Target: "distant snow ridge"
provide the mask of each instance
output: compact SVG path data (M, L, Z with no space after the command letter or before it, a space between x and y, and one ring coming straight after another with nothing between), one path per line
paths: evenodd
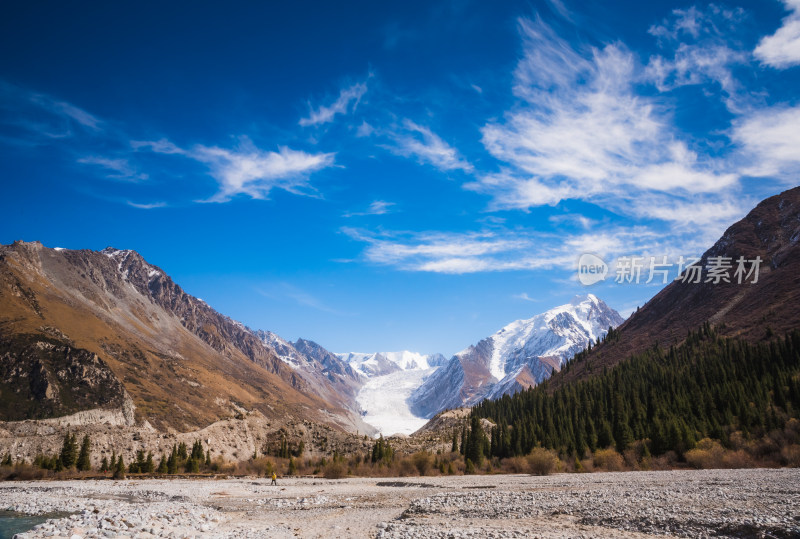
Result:
M398 352L358 353L340 353L336 355L365 377L369 378L386 375L396 371L423 370L439 366L446 362L446 358L440 354L425 355L408 351Z
M540 383L589 344L598 342L607 332L609 327L616 327L624 321L618 313L592 294L575 297L572 301L526 320L516 320L493 335L459 352L441 369L427 379L409 398L410 411L417 416L430 417L443 409L475 404L486 398L497 398Z
M616 327L624 321L618 313L592 294L576 297L570 302L528 319L512 322L493 335L463 350L447 361L441 354L427 355L412 352L350 353L335 355L366 380L356 394L357 405L361 408L363 420L384 435L409 434L422 427L431 416L445 409L473 405L486 398L497 398L540 383L589 344L598 342L607 332L609 327ZM282 355L279 350L279 355L290 365L294 359L289 355Z

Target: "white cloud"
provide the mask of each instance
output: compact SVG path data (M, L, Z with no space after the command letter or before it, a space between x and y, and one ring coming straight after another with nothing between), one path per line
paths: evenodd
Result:
M135 150L148 150L156 153L165 154L187 155L187 152L173 143L166 139L161 139L157 141L131 141L131 147Z
M773 35L765 37L761 40L753 53L762 63L778 69L784 69L800 64L800 0L783 0L786 7L791 13L783 20L782 25Z
M54 114L63 116L68 118L82 126L93 131L100 131L102 122L97 118L89 113L67 102L53 100L53 99L41 94L32 94L31 101Z
M225 202L237 195L244 194L255 199L266 199L272 189L281 189L296 194L309 194L302 190L310 188L307 177L310 173L334 165L334 153L309 153L280 146L277 152L261 150L253 145L248 139L244 138L237 149L229 149L212 146L197 145L189 150L183 149L164 139L155 142L137 141L132 143L133 148L150 150L157 153L181 155L204 164L209 168L210 174L219 183L219 192L207 201L212 202Z
M734 122L731 138L741 146L743 174L760 177L776 177L796 185L800 171L800 107L774 107L776 108L757 110Z
M546 234L530 230L504 229L489 231L456 233L452 232L395 233L389 232L374 233L346 227L343 232L355 240L365 243L363 258L370 263L389 266L406 271L458 274L485 272L530 270L554 268L573 271L580 255L587 252L595 253L607 260L620 256L657 256L666 255L673 257L684 254L693 255L697 252L697 242L660 233L644 227L622 227L616 226L573 234Z
M96 165L105 169L110 172L105 176L108 178L130 181L139 181L148 179L148 175L140 172L125 158L110 158L99 156L89 156L78 159L78 162L82 164Z
M31 91L5 82L0 79L0 110L6 109L9 113L0 118L1 122L21 127L28 135L37 138L58 139L72 137L82 132L94 135L103 132L104 122L88 112L72 104L41 93Z
M362 216L383 215L392 212L392 207L395 206L395 203L379 200L374 200L366 210L357 212L348 212L343 215L346 217Z
M338 98L330 106L321 106L315 110L311 110L309 116L300 120L298 125L305 126L317 125L332 122L337 114L346 114L350 108L351 101L353 103L352 110L355 110L360 100L367 91L367 87L366 83L358 83L346 88L342 89Z
M415 157L422 163L430 164L443 171L456 170L473 171L473 166L460 155L458 151L447 143L425 126L421 126L406 118L401 126L393 130L389 133L395 144L387 147L392 152L405 157Z
M753 98L742 89L733 73L734 66L747 64L750 60L750 52L741 50L737 42L731 40L745 15L741 8L727 9L711 4L700 10L694 6L686 10L676 9L662 24L651 27L648 32L657 37L661 46L671 52L665 56L657 55L651 57L643 73L644 80L652 83L662 92L688 85L718 84L724 94L727 107L733 112L739 112L747 108L747 102Z
M167 207L167 203L163 202L145 203L136 203L132 201L127 201L127 204L132 207L139 209L145 209L145 210L162 208Z
M482 130L484 147L504 165L499 172L482 175L464 187L492 196L491 209L525 209L572 199L589 201L628 216L636 201L648 193L661 193L660 201L703 195L708 205L718 198L722 208L725 204L718 195L738 185L738 175L719 171L719 163L698 157L678 136L667 113L661 110L657 100L635 94L634 85L641 77L634 56L620 43L579 53L540 19L519 21L525 51L515 70L514 94L522 101L499 121L487 124ZM670 211L652 213L651 217L672 221ZM695 32L695 24L688 19L682 23L685 32Z

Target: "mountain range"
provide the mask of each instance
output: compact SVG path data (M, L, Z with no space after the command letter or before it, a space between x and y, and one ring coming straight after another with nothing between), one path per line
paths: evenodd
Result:
M0 414L7 420L51 418L91 409L117 410L127 425L141 424L173 432L191 431L253 409L269 417L316 421L346 431L366 433L410 433L423 425L428 417L444 408L468 405L484 397L493 398L540 382L576 352L602 336L606 328L621 323L618 315L592 296L524 321L514 322L495 335L447 360L442 354L425 355L409 352L335 355L313 341L300 339L292 343L269 331L253 330L213 310L203 301L188 294L160 268L150 264L136 251L108 248L102 251L50 249L37 242L17 242L0 248Z
M603 338L610 328L616 327L624 321L618 313L592 294L575 297L570 303L559 306L526 320L517 320L490 336L454 355L447 364L430 376L409 398L410 409L416 416L429 417L445 409L472 405L486 398L492 399L537 385L557 371L578 352Z
M623 320L619 314L592 294L576 297L569 303L527 319L514 321L496 333L465 349L448 360L441 354L425 355L410 352L337 354L340 358L368 379L359 391L356 399L364 411L364 419L385 434L410 434L424 425L429 418L445 409L469 406L486 398L492 399L537 385L558 370L578 352L603 338L610 328L616 328Z
M256 410L269 419L308 421L341 431L364 433L411 432L440 410L471 405L540 384L552 375L549 386L554 388L592 375L656 344L680 344L689 332L708 322L720 334L760 342L800 326L800 187L765 200L740 221L731 226L695 266L706 271L721 259L759 261L758 273L739 283L733 273L723 281L679 279L666 287L626 320L591 293L526 320L516 321L451 357L410 353L334 354L310 340L288 341L271 332L247 328L185 292L162 269L147 262L136 251L108 248L102 251L51 249L33 241L0 246L0 417L7 421L61 417L88 410L112 410L117 424L136 425L165 432L188 432ZM591 344L597 345L565 369L568 360ZM616 328L611 339L605 338L610 328Z
M20 242L0 247L0 416L8 420L56 417L94 408L121 410L128 424L139 423L170 431L190 431L250 410L258 410L268 418L310 420L348 431L373 432L363 421L352 397L361 379L349 366L314 343L303 341L291 344L265 332L258 333L210 308L205 302L186 293L163 270L146 262L136 251L108 248L102 251L49 249L36 242Z

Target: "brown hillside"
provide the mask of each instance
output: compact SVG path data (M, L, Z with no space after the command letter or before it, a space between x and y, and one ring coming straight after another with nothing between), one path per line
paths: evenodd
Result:
M108 408L133 399L136 421L147 421L159 428L182 431L200 428L245 410L259 410L267 417L309 419L356 431L358 422L351 412L321 399L301 375L287 366L246 327L216 312L200 300L188 295L159 268L147 264L137 252L108 250L102 252L47 249L38 243L17 242L0 250L0 419L55 417L95 407Z
M751 341L758 341L800 327L800 186L760 202L744 219L730 226L720 239L702 257L700 264L707 266L710 257L732 257L731 282L715 284L708 282L696 283L673 282L651 299L619 327L619 338L602 344L593 349L587 360L574 363L568 371L553 377L551 387L585 376L588 363L594 373L604 366L611 366L657 343L664 346L683 342L689 330L697 328L707 321L714 325L722 335L741 337ZM739 285L733 277L736 261L741 256L750 261L760 255L762 261L757 283L751 283L752 277Z

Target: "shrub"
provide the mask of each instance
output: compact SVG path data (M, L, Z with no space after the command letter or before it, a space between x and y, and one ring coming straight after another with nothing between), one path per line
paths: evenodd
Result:
M536 475L548 475L553 472L556 467L558 459L556 454L552 450L548 450L540 447L535 447L527 457L529 473Z
M624 462L622 455L612 448L598 450L594 454L594 465L607 471L619 471L623 469Z
M704 438L698 442L695 448L686 452L684 456L687 462L692 466L698 469L721 468L723 459L724 450L719 443L708 438Z
M424 476L429 468L431 463L430 455L427 452L421 451L420 452L414 453L411 458L413 464L419 473L420 476Z
M327 479L340 479L346 476L346 468L344 464L340 462L336 461L332 461L325 465L323 469L323 477Z
M517 474L526 473L529 468L526 460L522 457L510 457L512 458L507 458L502 461L502 465L504 470L508 473L512 473Z
M793 467L800 467L800 445L793 444L782 448L781 454L782 462L785 466Z
M401 477L414 476L417 470L415 466L410 459L406 458L402 458L401 460L395 462L395 466L397 475Z

